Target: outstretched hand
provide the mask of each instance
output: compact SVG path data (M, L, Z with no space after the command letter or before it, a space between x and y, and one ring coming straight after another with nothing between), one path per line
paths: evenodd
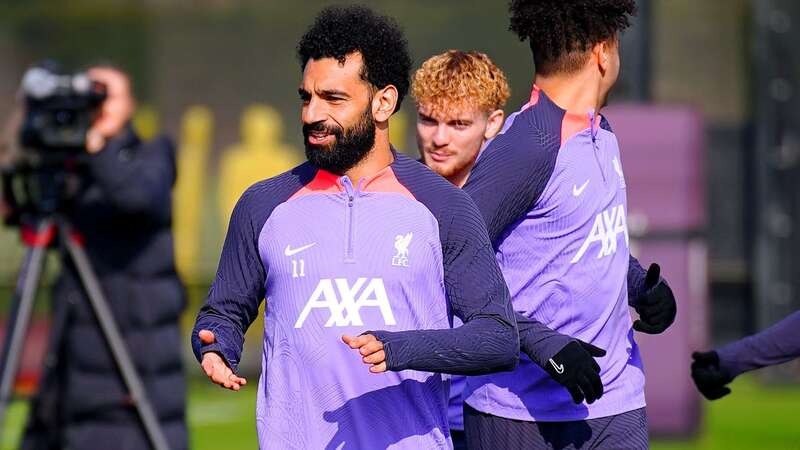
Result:
M225 388L235 391L239 391L247 382L245 378L237 376L218 353L214 352L208 352L203 354L201 365L205 373L211 381ZM197 334L204 345L210 345L216 342L214 334L208 330L202 330Z
M374 336L370 334L364 334L359 336L353 337L346 335L342 335L342 341L352 349L357 350L362 357L362 362L369 365L369 371L373 373L379 373L387 371L386 355L384 349L383 343Z

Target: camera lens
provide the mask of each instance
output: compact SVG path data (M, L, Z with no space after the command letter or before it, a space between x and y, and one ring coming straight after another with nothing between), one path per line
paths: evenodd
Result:
M75 122L75 118L76 116L74 111L68 110L60 110L55 113L54 117L57 124L62 125L67 125L71 124Z
M37 99L42 99L51 95L57 90L58 84L57 77L47 70L39 67L35 67L28 70L25 74L22 82L22 86L25 93L30 96Z

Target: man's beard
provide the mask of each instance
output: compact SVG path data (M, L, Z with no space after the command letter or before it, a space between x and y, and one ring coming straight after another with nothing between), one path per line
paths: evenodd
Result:
M474 165L477 158L477 154L476 152L475 157L466 159L464 160L460 159L449 164L445 165L436 162L429 158L423 158L426 165L431 166L435 166L434 171L444 178L449 179L454 176L465 172L469 172Z
M303 125L303 130L306 156L309 162L321 169L340 175L358 164L374 146L376 127L370 108L367 108L357 123L348 129L335 125L327 125L322 122ZM332 144L319 146L310 144L308 138L312 132L324 132L332 135L336 138Z

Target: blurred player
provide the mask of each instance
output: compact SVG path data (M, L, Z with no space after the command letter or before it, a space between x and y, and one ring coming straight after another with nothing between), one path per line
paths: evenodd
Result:
M193 348L207 375L216 383L236 391L247 382L236 374L245 331L255 318L261 299L267 294L262 367L257 400L257 429L261 448L452 448L447 422L447 386L439 372L469 375L514 368L518 357L518 336L508 294L479 213L467 195L418 163L389 147L389 118L398 108L409 87L410 58L405 38L394 22L361 6L324 9L297 46L304 77L299 88L307 162L277 177L257 183L245 192L234 210L216 277L192 334ZM451 330L451 313L465 323Z
M468 378L464 394L466 441L472 449L505 448L648 448L643 369L633 330L655 333L663 332L676 318L675 298L654 264L647 274L629 253L626 220L626 188L617 141L604 118L596 113L603 107L619 72L618 38L635 9L633 0L557 0L516 1L511 2L511 30L530 42L536 70L535 81L528 104L509 117L499 135L483 150L464 187L481 209L516 309L525 317L518 319L523 357L517 370L511 373ZM550 336L544 344L538 338L542 333L527 333L525 319L535 319L563 334ZM629 300L641 317L633 325L628 310ZM600 366L592 357L602 357Z
M415 74L412 81L412 92L417 108L416 136L421 159L426 165L458 187L463 186L484 143L496 135L502 126L504 117L503 107L509 96L510 92L504 73L483 53L451 50L426 60ZM462 393L465 382L464 376L452 376L451 381L448 417L454 446L457 450L465 448ZM456 318L454 326L459 324Z
M800 356L800 310L790 315L776 324L761 332L728 344L718 349L705 352L695 352L692 356L694 360L691 369L691 375L699 391L709 400L715 400L729 394L731 390L726 385L739 375L745 372L787 362Z

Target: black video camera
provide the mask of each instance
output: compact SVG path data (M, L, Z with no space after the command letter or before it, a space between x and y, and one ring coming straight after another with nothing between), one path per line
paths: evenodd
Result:
M22 80L22 88L25 99L25 118L20 131L20 143L22 147L46 152L73 153L85 151L87 132L96 118L99 107L106 98L106 88L104 84L91 80L86 73L62 74L44 67L39 66L28 69Z
M86 160L86 135L93 123L106 96L106 85L90 79L86 73L64 74L54 69L55 64L46 64L29 68L22 79L22 91L24 95L24 118L19 131L19 143L22 150L8 167L0 168L3 201L11 208L12 214L4 219L7 224L15 225L25 221L27 216L34 217L57 212L69 207L70 201L80 188L82 178L82 162Z

